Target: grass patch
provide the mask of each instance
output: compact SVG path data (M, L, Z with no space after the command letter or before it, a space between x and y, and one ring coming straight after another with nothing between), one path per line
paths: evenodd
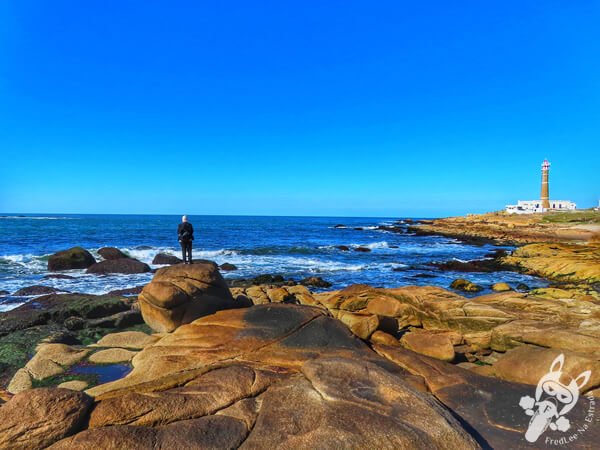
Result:
M551 223L564 223L573 224L577 223L586 224L600 224L600 211L586 210L582 211L554 212L548 212L543 215L542 222Z

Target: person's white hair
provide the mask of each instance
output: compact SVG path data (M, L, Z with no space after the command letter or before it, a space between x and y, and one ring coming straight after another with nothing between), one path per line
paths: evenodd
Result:
M182 218L182 222L187 222L188 218L187 215L183 215Z

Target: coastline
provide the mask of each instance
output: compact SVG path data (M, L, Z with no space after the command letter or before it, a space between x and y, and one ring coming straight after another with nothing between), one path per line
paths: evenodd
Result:
M538 218L515 219L494 214L434 220L430 223L409 225L411 231L440 234L459 239L489 240L497 244L516 243L519 247L510 254L499 252L488 261L452 262L463 266L467 284L470 270L515 270L547 277L551 286L519 292L501 282L495 292L482 295L430 286L380 288L360 284L328 292L270 277L228 286L215 263L205 261L189 266L175 264L159 269L138 296L49 293L0 316L0 360L6 391L1 392L0 416L8 425L0 426L0 448L16 427L27 445L58 442L56 448L93 445L103 447L112 439L135 439L137 430L167 443L188 420L201 429L209 422L222 424L230 431L212 434L212 445L234 435L233 447L254 442L296 445L332 444L320 423L313 422L310 411L319 411L324 422L360 412L374 432L366 435L353 428L336 427L336 438L356 439L363 444L377 442L383 425L398 443L405 442L404 426L421 434L420 446L437 446L451 441L465 449L486 446L519 448L529 418L516 419L512 412L520 397L531 391L554 358L561 353L569 360L568 373L574 377L585 367L600 375L599 350L600 346L600 249L595 226L582 228L580 223L542 224ZM38 425L29 419L18 425L6 415L35 404L54 409L57 417L65 410L55 403L59 395L79 414L78 425L51 435L36 432ZM287 431L285 437L276 429L293 416L312 434ZM595 374L583 390L587 398L600 397L600 376ZM345 383L374 386L376 393L365 397ZM595 442L600 433L600 426L586 434L582 442ZM418 421L421 415L439 427L437 432ZM489 415L504 408L508 415ZM410 398L410 408L398 398ZM214 392L207 398L198 389ZM198 439L183 432L182 439ZM574 411L572 421L583 420Z

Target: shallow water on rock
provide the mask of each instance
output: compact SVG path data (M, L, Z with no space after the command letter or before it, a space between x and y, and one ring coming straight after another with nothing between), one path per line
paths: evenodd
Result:
M96 379L94 384L103 384L120 379L126 376L132 369L131 365L125 364L93 365L91 364L79 364L74 366L69 370L68 375L77 375L90 376Z

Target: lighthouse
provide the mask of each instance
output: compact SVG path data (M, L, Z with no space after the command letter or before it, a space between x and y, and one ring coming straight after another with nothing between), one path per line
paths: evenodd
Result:
M542 164L542 178L540 200L519 200L516 205L507 205L505 211L510 214L526 214L543 213L547 211L568 211L576 209L576 204L567 200L550 200L549 193L549 175L550 163L545 159Z
M550 209L549 190L549 173L550 163L545 159L542 164L542 174L541 193L541 197L540 197L542 208L546 209Z

